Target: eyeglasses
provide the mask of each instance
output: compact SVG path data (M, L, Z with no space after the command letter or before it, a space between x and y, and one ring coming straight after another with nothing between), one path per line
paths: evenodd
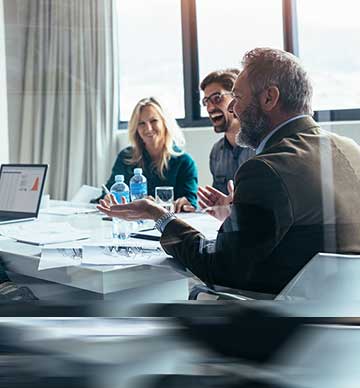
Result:
M218 92L215 92L209 96L202 99L202 105L206 107L208 105L209 101L213 104L216 105L220 104L223 98L223 96L228 95L232 95L232 92L226 92L222 93Z

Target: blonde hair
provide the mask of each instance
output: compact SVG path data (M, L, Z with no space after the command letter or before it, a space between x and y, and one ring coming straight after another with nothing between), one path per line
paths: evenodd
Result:
M165 139L161 157L159 159L155 164L156 170L160 177L164 178L164 171L167 169L169 160L173 156L178 156L184 153L182 150L175 150L174 146L181 148L185 145L185 140L182 132L175 120L168 116L157 100L153 97L148 97L140 100L136 105L132 113L129 123L129 140L133 148L132 157L126 161L129 164L135 164L144 168L144 162L143 155L145 148L144 144L138 132L138 125L141 112L144 107L149 106L154 107L162 120L165 128Z

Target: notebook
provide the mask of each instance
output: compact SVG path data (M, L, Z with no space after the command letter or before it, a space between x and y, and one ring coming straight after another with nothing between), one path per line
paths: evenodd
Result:
M38 215L47 170L48 166L44 164L2 164L0 172L0 224L31 220L35 219Z

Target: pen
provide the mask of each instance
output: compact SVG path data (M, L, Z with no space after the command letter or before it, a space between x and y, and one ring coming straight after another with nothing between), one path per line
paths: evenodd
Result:
M110 205L115 204L112 200L112 197L110 196L111 192L109 190L106 186L105 184L101 184L103 185L101 186L103 190L104 190L107 195L109 195Z
M110 193L109 189L104 185L106 184L102 184L102 186L101 186L103 190L104 190L106 194L110 194Z

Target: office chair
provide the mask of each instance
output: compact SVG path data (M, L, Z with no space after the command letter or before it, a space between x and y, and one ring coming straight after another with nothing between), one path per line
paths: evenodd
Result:
M275 300L317 300L333 302L341 300L348 302L360 300L360 286L359 282L360 272L360 255L337 254L325 253L318 253L311 259L277 296Z
M197 300L200 293L204 293L217 296L221 300L324 300L328 300L332 302L336 300L342 300L351 301L360 300L360 285L358 280L360 277L360 255L353 255L322 253L319 253L314 256L284 288L278 295L267 294L243 290L234 289L212 285L199 284L194 286L189 293L189 300Z

